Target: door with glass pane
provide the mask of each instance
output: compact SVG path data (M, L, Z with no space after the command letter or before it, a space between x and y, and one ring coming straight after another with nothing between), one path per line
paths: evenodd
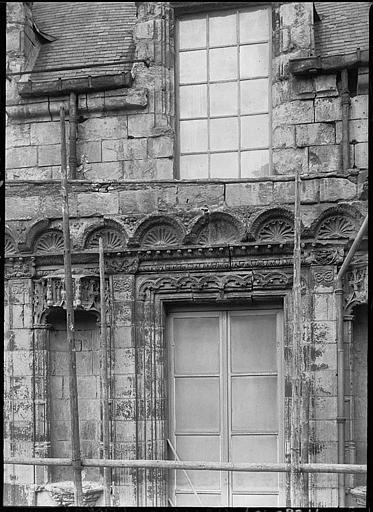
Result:
M168 318L168 331L170 362L170 427L169 438L180 460L222 461L233 462L277 462L283 460L282 445L282 410L280 353L282 340L282 315L279 309L256 310L183 311L171 313ZM170 471L170 501L175 506L283 506L281 478L277 473L238 473L211 471L179 471Z

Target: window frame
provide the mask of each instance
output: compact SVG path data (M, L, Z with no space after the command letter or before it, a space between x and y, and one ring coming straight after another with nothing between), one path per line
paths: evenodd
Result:
M175 147L176 151L175 174L175 179L182 181L214 182L241 181L264 178L273 175L272 140L272 48L272 14L271 3L259 3L248 6L241 3L232 3L217 9L212 9L205 6L200 9L196 9L191 12L180 9L176 10L175 23L175 52L174 73L175 93L174 97L175 109L175 126L176 138ZM207 31L209 15L217 15L233 13L251 12L264 9L267 11L269 30L267 43L268 51L268 71L267 75L268 83L267 111L268 119L268 146L264 148L255 148L247 150L247 152L263 149L268 149L268 173L261 176L257 175L242 177L242 171L241 156L243 152L241 140L241 118L246 117L241 114L240 98L241 86L238 92L238 114L234 116L223 115L214 117L221 119L232 117L236 117L238 121L238 150L226 150L219 153L223 154L233 152L238 154L238 177L204 177L182 178L180 171L181 148L180 111L180 74L179 21L198 18L207 20ZM239 83L244 81L257 80L261 77L240 79L239 73L236 80L222 80L215 83ZM247 46L261 43L261 41L240 44L238 40L236 45L220 45L215 48L223 48ZM207 76L207 121L211 119L209 112L209 89L210 83L209 76ZM208 155L208 175L211 171L210 154L220 154L208 148L204 154ZM210 138L211 128L208 124L208 142ZM247 117L255 115L263 115L264 113L246 114ZM238 62L241 53L238 49ZM206 52L210 49L207 43Z

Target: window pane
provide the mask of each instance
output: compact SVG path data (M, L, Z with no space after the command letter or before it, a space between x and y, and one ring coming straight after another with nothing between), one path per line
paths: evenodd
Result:
M232 372L253 372L276 371L277 367L276 344L276 315L250 315L246 316L240 315L235 316L232 314L230 318L231 359Z
M199 495L199 497L203 507L223 507L225 502L224 498L219 494L207 494L204 493ZM177 493L176 496L176 507L200 507L200 503L192 492L187 494Z
M242 147L246 149L253 148L264 148L268 147L269 143L269 121L268 114L261 115L257 115L241 117L241 143Z
M235 79L237 78L237 47L226 48L212 49L209 54L210 64L210 80L213 81Z
M238 152L233 153L221 153L211 154L210 178L239 178L238 157Z
M219 333L219 317L214 318L210 317L200 318L194 316L189 318L174 318L173 322L175 346L175 374L219 373L219 348L220 344Z
M247 46L240 46L240 78L248 78L268 75L269 60L268 53L268 44L267 43L263 44L255 44Z
M177 377L175 380L175 404L176 432L181 433L189 433L194 432L198 433L209 432L220 433L219 397L219 377L207 377L201 378L195 377L191 378Z
M201 51L180 52L179 57L179 80L180 84L186 83L190 83L207 82L207 64L206 49Z
M209 23L209 38L210 36L209 46L220 46L233 44L237 43L236 15L235 13L231 14L222 14L218 15L210 16Z
M176 438L176 450L180 459L184 461L197 461L202 460L206 461L218 462L221 460L220 453L220 436L187 436L183 435ZM213 471L196 471L188 470L188 475L196 489L220 489L220 476L219 472ZM190 491L190 485L183 471L176 471L177 488Z
M238 118L223 118L219 119L211 119L210 122L210 150L234 150L238 149Z
M270 168L269 163L269 150L254 150L252 151L246 151L241 153L241 177L258 177L265 176L269 175Z
M207 24L205 17L201 19L197 19L179 20L179 48L181 49L206 47L206 26Z
M240 31L240 43L249 43L257 41L268 40L269 36L269 14L267 9L262 10L255 10L247 12L243 12L239 14L240 22L239 21Z
M208 178L208 156L206 153L201 155L196 155L180 156L180 179Z
M246 80L240 82L241 92L240 98L241 100L241 114L253 114L261 112L268 112L268 79L258 79L256 80Z
M180 118L207 117L207 85L194 85L192 86L180 86L180 99L179 104Z
M278 427L277 424L277 376L257 376L253 377L231 377L232 385L232 430L236 430L248 432L276 432Z
M184 153L204 151L207 150L207 121L203 120L197 120L195 121L181 121L180 126L181 152Z
M278 461L277 452L277 436L260 435L249 435L247 436L232 436L231 440L232 444L232 462L265 463L274 463ZM260 491L264 490L269 491L276 491L278 488L278 477L276 473L267 472L257 473L245 473L233 472L233 491L238 491L253 490Z
M237 82L229 82L227 83L219 83L210 85L210 116L227 115L236 115L238 112L238 86Z

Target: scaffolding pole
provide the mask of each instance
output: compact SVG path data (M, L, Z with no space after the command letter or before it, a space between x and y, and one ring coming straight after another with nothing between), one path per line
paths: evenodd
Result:
M101 237L99 239L99 260L100 282L100 296L101 318L101 392L102 414L102 430L103 452L103 459L110 459L109 415L109 405L108 400L109 396L108 391L108 379L107 370L108 366L107 349L107 335L106 314L105 291L105 267L103 241ZM104 506L110 506L111 471L111 467L104 467Z
M72 461L75 489L75 506L82 506L82 486L80 442L79 424L78 401L76 367L76 359L74 337L74 321L73 298L72 273L71 266L71 249L69 219L68 190L68 178L66 148L65 115L64 107L60 106L60 113L61 143L61 170L62 178L61 183L64 249L64 268L66 300L66 329L68 349L69 375L69 381L71 436Z
M290 479L291 507L303 507L305 502L303 479L300 469L301 459L302 431L301 427L302 419L302 353L301 349L302 339L302 314L301 291L301 255L300 236L301 228L300 205L300 171L298 167L295 177L294 231L293 294L293 314L292 353L292 362L291 366L292 376L291 427L290 460L291 464Z

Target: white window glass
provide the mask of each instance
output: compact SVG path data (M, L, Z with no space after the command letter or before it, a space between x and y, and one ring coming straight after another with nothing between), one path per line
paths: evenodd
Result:
M268 44L256 44L241 46L240 49L240 78L250 78L267 76L269 67L268 48Z
M238 65L237 60L237 47L232 47L211 49L209 53L210 77L210 81L224 80L237 79L237 69Z
M211 178L239 178L239 171L238 152L230 152L228 153L211 153Z
M230 118L210 119L210 149L213 150L238 150L238 118Z
M179 114L181 119L188 118L207 117L207 85L192 85L190 86L180 86L180 99Z
M221 46L235 44L237 41L236 13L228 14L223 13L219 15L211 15L209 18L209 47L217 46Z
M256 177L265 176L269 175L270 168L269 167L269 150L255 150L251 151L245 151L241 152L241 175L243 178L248 177Z
M261 10L253 10L246 12L242 12L240 15L240 20L239 24L240 30L240 43L250 43L260 41L267 41L269 37L269 14L267 9L263 9Z
M248 80L241 81L240 85L241 89L240 102L241 100L241 114L252 114L266 112L268 111L268 88L269 82L267 78L264 79Z
M207 76L207 55L206 50L197 50L195 51L185 52L181 52L180 55L179 70L180 84L187 83L191 84L192 83L206 82Z
M208 12L178 20L178 86L179 146L180 152L179 171L181 179L200 178L241 178L267 175L270 171L269 125L270 121L270 81L269 77L270 9L261 7L250 7L242 9L234 9L221 12Z
M210 117L228 115L238 115L238 82L224 82L222 83L214 83L210 85Z
M192 18L194 19L185 20L181 23L179 23L179 49L183 49L200 48L206 47L206 40L207 32L206 28L207 24L206 22L206 18L202 18L198 19Z
M208 178L208 154L200 154L196 155L180 155L180 174L181 178L188 179Z
M247 116L241 117L241 141L242 147L246 149L253 148L263 148L268 147L269 141L269 125L268 114L263 114L261 115L257 115Z
M184 153L198 152L207 150L207 121L203 120L195 120L191 121L181 121L180 125L181 145L181 152Z

